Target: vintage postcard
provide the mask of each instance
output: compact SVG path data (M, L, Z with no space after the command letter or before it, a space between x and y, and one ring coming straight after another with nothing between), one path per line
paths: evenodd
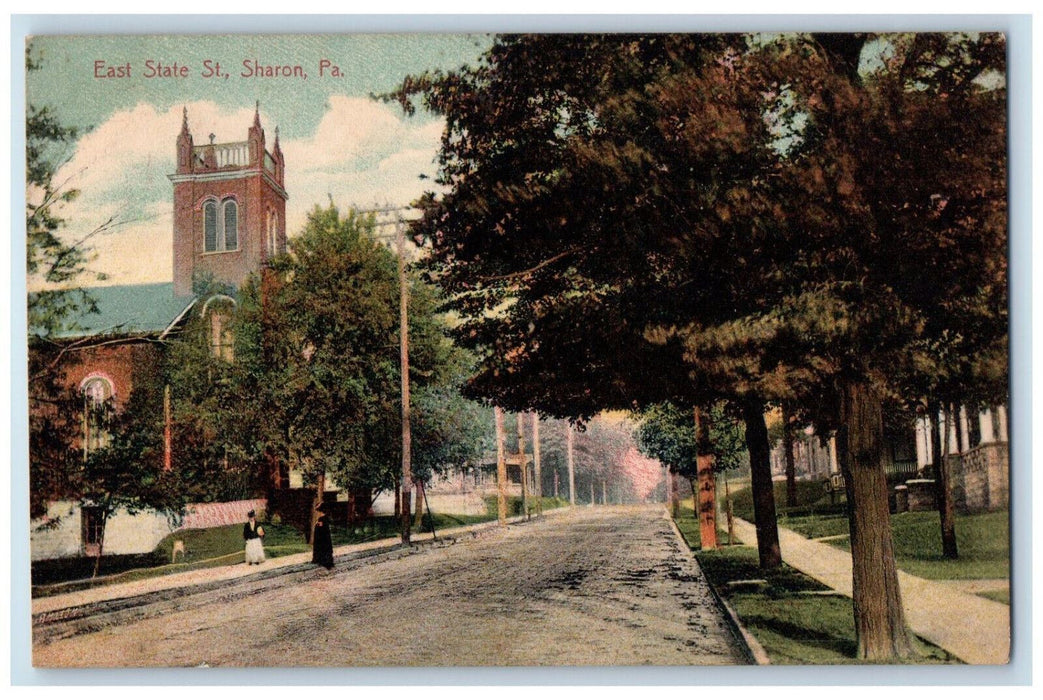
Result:
M38 669L168 667L522 667L1007 664L1011 654L1011 474L1008 347L1008 46L1003 32L909 32L194 35L30 36L25 43L26 233L32 664Z

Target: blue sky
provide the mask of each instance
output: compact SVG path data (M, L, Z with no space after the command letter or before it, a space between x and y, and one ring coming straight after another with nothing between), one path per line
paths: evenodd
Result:
M170 280L171 271L172 187L166 176L174 171L175 139L180 128L182 109L187 107L190 127L197 144L214 132L217 142L244 140L257 102L269 145L278 126L286 163L288 233L293 236L303 225L307 211L331 197L339 205L405 204L433 185L419 175L432 176L443 122L425 114L406 119L396 105L372 101L368 95L393 89L405 75L438 68L447 69L474 62L491 40L485 35L390 34L382 35L69 36L32 38L33 51L43 60L42 68L27 77L27 103L52 107L63 123L83 132L56 179L82 192L65 210L69 238L81 236L112 215L119 226L95 240L92 270L108 275L107 285ZM300 66L308 77L244 77L243 60L268 66ZM148 77L147 61L188 67L186 77ZM96 77L129 63L129 76L116 78ZM318 75L321 60L338 67L340 75ZM220 66L221 74L204 77L206 61Z

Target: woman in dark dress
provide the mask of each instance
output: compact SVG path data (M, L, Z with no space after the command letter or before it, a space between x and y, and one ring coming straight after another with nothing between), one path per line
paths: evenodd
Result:
M334 567L334 562L332 541L330 528L328 522L328 516L321 510L319 510L319 517L316 523L313 534L313 557L312 562L325 567L329 570Z

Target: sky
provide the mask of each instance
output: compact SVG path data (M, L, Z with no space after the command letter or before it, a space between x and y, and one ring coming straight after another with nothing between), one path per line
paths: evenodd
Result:
M433 186L433 179L443 121L425 113L407 119L397 105L374 101L369 95L392 90L408 74L475 63L492 38L480 35L389 34L385 35L91 36L33 37L30 42L43 67L27 76L27 105L51 107L64 125L77 127L81 135L69 151L55 181L81 192L63 211L68 239L78 238L113 216L117 223L114 229L94 238L90 271L106 275L102 283L89 276L77 281L81 285L161 282L171 280L173 188L167 176L175 171L175 143L185 108L195 143L205 143L212 132L217 143L245 140L257 103L269 150L277 127L286 164L287 232L291 237L301 230L309 210L332 199L339 207L407 204ZM251 66L299 66L305 77L266 77L248 74L244 60ZM177 76L165 77L177 65Z

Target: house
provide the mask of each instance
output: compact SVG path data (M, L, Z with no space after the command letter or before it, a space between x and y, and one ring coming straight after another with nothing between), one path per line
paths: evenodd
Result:
M64 383L85 397L80 443L84 456L106 442L104 430L91 422L91 405L123 405L133 388L133 366L156 362L164 349L163 339L178 332L192 315L198 315L210 329L210 346L213 353L230 360L229 310L236 302L229 295L194 296L193 282L206 277L236 290L252 274L262 271L268 260L286 250L286 214L285 165L277 130L270 151L257 107L245 140L217 143L213 133L203 145L197 145L190 130L187 109L176 142L176 171L168 176L173 185L173 268L170 282L102 287L90 289L99 311L76 320L76 329L56 338L65 349L60 360ZM102 521L92 507L81 507L71 494L52 494L45 512L33 521L31 529L31 555L33 560L96 555L101 539ZM104 550L112 554L148 553L175 526L162 514L148 512L135 515L116 513L105 525ZM231 510L209 507L196 509L195 521L211 523L234 516ZM170 468L170 437L164 445L165 464Z
M961 405L949 421L947 454L954 505L959 512L969 513L1006 508L1009 504L1009 451L1006 406L998 405L976 411ZM941 413L937 416L920 415L916 420L913 430L885 429L883 445L884 470L889 484L898 496L891 504L898 511L935 509L935 458L931 434L933 428L944 432L945 416ZM834 490L842 490L834 436L823 442L810 427L794 435L794 463L797 479L828 482ZM771 450L771 466L774 479L784 479L786 466L784 449L780 440Z

